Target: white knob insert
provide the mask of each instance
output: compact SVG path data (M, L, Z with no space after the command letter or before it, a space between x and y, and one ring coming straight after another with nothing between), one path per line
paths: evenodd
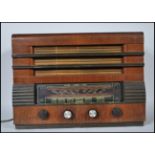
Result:
M93 109L91 110L89 110L89 117L92 118L96 118L97 116L97 111Z
M72 112L68 110L64 111L64 118L67 119L71 119L72 117Z

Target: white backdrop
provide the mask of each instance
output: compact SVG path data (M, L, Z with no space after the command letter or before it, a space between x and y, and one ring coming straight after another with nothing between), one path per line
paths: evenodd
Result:
M140 31L144 32L145 50L145 80L147 96L146 109L146 121L144 126L140 127L115 127L83 128L71 128L65 129L67 128L53 129L44 129L22 130L18 130L14 129L12 122L8 123L2 123L2 131L5 132L9 131L14 132L18 132L22 131L29 132L153 132L154 128L154 27L153 23L2 23L1 32L1 90L1 119L7 119L13 117L12 108L12 84L13 78L12 74L11 43L11 35L17 33L63 33L68 32L72 33L79 32L131 32Z

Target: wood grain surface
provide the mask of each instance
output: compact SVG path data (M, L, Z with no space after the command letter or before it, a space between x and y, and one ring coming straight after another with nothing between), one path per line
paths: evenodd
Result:
M14 123L18 125L19 124L25 125L29 124L33 125L44 124L61 124L72 123L76 124L81 123L104 123L129 122L140 121L144 121L145 117L145 104L140 104L142 103L136 104L137 103L129 104L123 103L125 104L114 104L108 105L110 104L86 105L60 105L54 106L56 105L50 106L51 105L37 106L39 105L33 106L15 106L14 109L14 115L15 121ZM40 110L47 110L49 113L49 118L45 120L40 119L38 115L38 114ZM73 113L73 119L69 120L64 119L63 114L65 110L71 110ZM122 110L123 114L122 116L118 117L112 115L112 109L115 107L119 108ZM98 117L94 119L90 118L87 112L91 109L95 109L98 113Z
M113 64L111 63L143 64L144 60L143 51L144 53L144 37L142 32L129 32L127 33L90 33L58 34L16 34L12 35L13 62L13 66L28 66L49 65L53 65L57 63L62 64L67 64L71 65L75 63L79 65L82 63L102 64L106 63ZM14 121L15 125L49 125L56 124L54 125L75 124L84 124L117 123L144 122L145 118L145 103L135 103L107 104L73 105L48 105L40 106L35 104L30 106L13 106L14 114ZM91 69L83 70L59 70L19 69L13 68L14 79L13 77L14 84L32 84L55 83L102 82L119 82L144 81L144 71L143 66L139 67L134 66L134 67L111 68L105 69L98 69L91 71ZM86 62L87 57L81 61L79 57L74 59L58 60L51 61L51 58L44 58L40 59L32 57L15 57L18 55L25 55L42 54L50 54L57 53L58 48L61 54L83 53L82 50L86 53L92 52L94 54L95 47L98 53L106 51L112 53L117 54L117 52L125 54L125 56L118 56L112 57L112 55L109 57L94 59ZM39 118L38 114L43 108L49 112L49 117L46 121ZM73 111L73 119L69 120L65 120L63 117L63 113L67 109ZM119 117L114 117L111 110L115 107L122 109L123 115ZM89 109L96 109L98 113L98 117L94 119L89 118L88 113ZM126 55L129 53L139 53L139 55Z

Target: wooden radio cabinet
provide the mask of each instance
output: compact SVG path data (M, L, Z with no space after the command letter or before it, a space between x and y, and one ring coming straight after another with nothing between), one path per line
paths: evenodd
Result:
M16 128L51 127L82 126L121 125L143 125L145 118L145 92L143 72L144 62L144 47L143 32L133 32L131 33L86 33L64 34L16 34L12 35L13 61L13 72L14 76L13 93L13 100L14 122Z

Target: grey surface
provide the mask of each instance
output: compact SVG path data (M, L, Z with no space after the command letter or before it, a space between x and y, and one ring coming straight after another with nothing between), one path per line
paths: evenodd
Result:
M12 78L12 74L11 43L11 35L15 33L48 33L77 32L123 32L140 31L144 32L145 40L144 38L145 44L145 75L146 99L147 99L146 106L146 122L144 126L137 127L100 127L94 128L96 127L90 128L68 128L42 129L16 130L12 122L8 123L3 123L1 128L3 132L57 132L153 132L154 128L154 25L150 23L73 23L17 23L2 23L1 32L1 42L2 46L1 55L1 83L1 119L8 119L13 117L12 108L12 82L13 82Z

